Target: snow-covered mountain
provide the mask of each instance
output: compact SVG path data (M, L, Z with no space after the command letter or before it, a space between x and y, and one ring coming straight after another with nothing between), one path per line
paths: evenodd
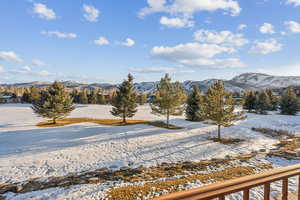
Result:
M230 80L224 80L225 88L230 91L240 91L252 89L274 88L279 87L286 87L294 85L300 85L300 77L294 76L274 76L265 74L257 73L246 73L239 75ZM101 90L108 91L114 90L118 86L117 84L101 83L85 84L72 81L66 81L62 83L64 83L67 88L72 89L76 88L79 89L93 89L100 88ZM183 88L188 91L190 91L193 85L198 86L202 91L206 91L212 83L218 80L216 79L209 79L202 81L185 81L181 83ZM158 82L143 82L139 83L135 83L134 85L138 93L152 93L156 89ZM50 82L32 82L30 83L7 84L3 84L0 86L9 87L13 86L20 87L28 87L32 86L41 87L46 87L50 85Z
M239 83L248 84L246 85L254 86L260 88L266 88L283 87L287 87L293 85L300 85L300 77L298 76L273 76L265 74L257 73L245 73L243 74L242 74L233 78L232 81Z

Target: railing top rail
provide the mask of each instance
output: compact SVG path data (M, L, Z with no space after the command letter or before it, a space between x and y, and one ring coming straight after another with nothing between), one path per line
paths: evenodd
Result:
M269 183L280 180L284 178L295 176L300 174L300 164L294 165L282 168L274 169L274 170L257 174L243 177L214 184L209 185L194 189L180 192L178 192L163 196L153 199L154 200L175 200L204 199L210 199L219 196L223 194L229 194L241 191L245 189L253 188L254 187L265 184L265 183Z

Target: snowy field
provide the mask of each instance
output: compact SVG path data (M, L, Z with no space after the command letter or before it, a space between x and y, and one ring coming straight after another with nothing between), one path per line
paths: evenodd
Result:
M270 149L278 140L266 137L259 133L251 131L253 127L281 129L300 134L300 116L264 115L249 114L246 120L238 122L235 127L223 128L223 136L245 139L245 141L236 145L224 145L207 140L207 137L215 134L216 126L205 124L185 121L183 117L173 117L171 123L185 128L178 130L168 130L146 125L139 125L120 127L103 126L89 123L84 123L55 128L37 128L35 124L45 120L34 115L29 105L11 104L0 106L0 182L11 181L22 181L36 177L62 176L69 173L114 166L120 167L129 165L135 167L140 165L149 166L164 162L189 161L196 161L213 158L222 158L228 155L234 155L250 153L262 149ZM63 199L67 197L77 199L99 199L107 187L101 185L86 185L76 186L66 189L55 188L12 197L8 199ZM110 119L114 118L110 113L111 106L91 105L78 105L76 110L69 117L83 117L105 119ZM141 106L134 119L145 120L159 120L164 118L151 114L150 106ZM274 164L281 165L285 163L274 160Z

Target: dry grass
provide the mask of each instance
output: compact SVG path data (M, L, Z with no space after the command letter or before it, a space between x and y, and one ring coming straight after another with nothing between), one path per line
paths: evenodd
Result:
M84 118L67 118L63 119L57 120L56 125L55 123L54 125L52 120L44 121L46 122L41 122L36 125L39 127L47 128L51 128L69 125L81 123L93 123L101 125L114 126L126 126L131 125L144 124L162 128L171 129L181 129L181 127L178 127L174 125L169 125L169 128L164 122L158 121L154 121L154 122L143 120L127 120L127 123L123 124L122 120L112 119L102 119Z
M299 137L295 137L291 139L281 139L279 144L277 144L277 145L281 151L293 151L300 148L300 139Z
M275 137L282 137L286 136L290 138L296 137L295 136L295 134L288 132L290 131L282 130L278 130L266 128L252 128L253 131L259 132L264 134L268 136Z
M245 141L245 140L237 138L222 138L220 139L216 137L209 137L206 139L211 140L215 142L219 142L219 143L227 145L239 143Z
M159 121L155 121L153 122L149 122L146 124L162 128L171 129L171 130L182 129L182 127L174 126L176 125L169 124L169 127L165 122Z
M84 118L67 118L58 120L56 124L53 124L52 120L47 121L38 123L37 126L42 127L48 127L46 128L53 127L58 127L68 125L81 123L85 123L90 122L88 123L93 123L101 125L120 126L129 125L144 124L149 123L149 121L141 120L127 120L127 123L125 124L121 121L123 120L106 119L102 119Z
M189 183L192 183L198 181L202 183L206 184L212 181L217 182L228 180L248 175L254 174L258 168L264 169L268 169L273 168L269 165L263 165L256 167L240 167L242 166L227 169L220 171L214 172L207 174L199 174L185 177L172 180L160 181L148 183L140 186L127 186L118 188L114 188L108 193L107 198L109 200L120 200L118 199L126 200L143 199L143 197L152 193L159 194L167 192L170 193L174 192L181 191L183 186Z

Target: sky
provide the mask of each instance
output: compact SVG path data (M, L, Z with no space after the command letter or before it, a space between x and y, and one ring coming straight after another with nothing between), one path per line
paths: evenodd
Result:
M136 82L151 81L158 81L165 73L169 73L174 80L182 81L189 80L201 80L213 78L229 79L242 73L255 72L287 76L300 76L300 0L120 0L0 0L0 83L8 83L40 81L68 80L87 83L101 82L110 83L118 83L125 79L128 73L133 74Z

